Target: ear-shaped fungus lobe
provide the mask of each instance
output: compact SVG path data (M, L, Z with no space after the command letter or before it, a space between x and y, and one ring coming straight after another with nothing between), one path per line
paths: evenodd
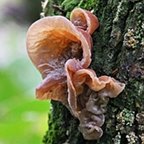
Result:
M121 93L125 86L124 84L119 82L112 78L107 76L102 76L98 78L93 70L89 69L84 69L80 68L80 62L75 60L76 59L71 59L73 60L68 60L66 64L67 80L69 92L68 97L68 101L71 108L75 116L76 115L77 117L79 110L77 100L79 95L83 93L85 87L84 86L86 85L92 90L99 93L98 94L99 96L103 96L113 98L119 95L119 93Z
M55 16L43 18L34 23L29 29L27 35L27 47L28 53L32 61L36 67L41 73L44 80L42 82L37 88L36 91L37 98L42 99L49 99L56 100L60 101L66 105L74 116L78 118L80 122L79 128L83 135L85 139L91 140L100 138L102 136L103 132L101 128L104 122L104 116L105 108L109 98L113 98L117 96L124 89L125 85L121 83L110 77L106 76L97 77L94 71L88 68L91 62L91 52L92 42L90 34L92 34L99 25L97 17L90 12L79 8L77 8L72 11L70 18L71 21L61 16Z
M97 116L90 112L85 109L84 109L80 112L79 117L80 122L79 129L82 133L85 139L90 140L92 140L97 139L101 137L103 133L103 129L102 131L101 127L104 123L104 121L105 119L103 114Z
M99 23L97 17L94 15L89 11L79 8L76 8L71 12L70 19L74 25L86 31L90 34L91 34L99 27Z
M79 59L84 67L86 67L90 64L91 60L91 55L90 48L91 50L90 41L90 37L88 34L84 34L73 25L70 21L65 18L61 16L55 16L51 17L47 17L37 21L29 28L27 35L27 47L28 53L33 63L43 76L44 80L40 86L36 89L37 98L42 99L48 99L48 98L62 101L63 97L65 97L64 94L66 90L66 76L64 68L65 63L68 59L73 58Z
M79 129L82 133L85 139L90 140L98 139L102 136L103 132L101 128L104 122L105 118L104 119L104 114L106 111L106 107L109 98L113 98L119 95L123 90L125 86L125 84L121 83L110 77L106 76L97 77L94 71L90 69L85 69L81 68L80 63L81 62L74 59L72 59L67 61L66 66L67 79L68 91L68 103L74 116L78 118L80 122ZM86 92L89 91L91 92Z

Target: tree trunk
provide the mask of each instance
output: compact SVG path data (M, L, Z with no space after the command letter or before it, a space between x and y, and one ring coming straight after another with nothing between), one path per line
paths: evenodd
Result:
M91 66L91 68L95 70L98 76L104 75L108 75L113 77L118 80L125 83L126 87L124 91L118 97L114 99L110 99L107 108L105 123L102 128L104 132L103 136L99 140L91 141L84 140L82 135L78 129L79 121L71 115L69 111L61 103L52 101L52 112L49 116L48 121L48 130L43 140L43 144L140 144L144 144L144 0L76 0L51 0L43 5L43 11L42 15L63 15L68 17L73 8L80 7L89 10L93 10L95 15L98 17L100 24L100 28L92 35L93 41L93 60Z

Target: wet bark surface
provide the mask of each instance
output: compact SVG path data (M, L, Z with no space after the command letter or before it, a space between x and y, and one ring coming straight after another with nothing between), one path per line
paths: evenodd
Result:
M103 1L97 0L60 0L62 1L55 0L51 0L43 7L43 11L42 16L53 15L63 15L68 17L71 11L75 7L80 7L89 10L93 10L95 15L99 18L100 24L100 28L92 35L93 41L93 54L91 68L95 70L98 76L105 75L111 76L120 81L126 83L126 88L118 97L114 99L110 99L107 107L106 118L105 123L102 128L104 132L103 136L99 140L91 141L84 140L81 133L79 132L78 127L79 123L61 103L57 102L52 102L52 112L49 116L48 123L48 130L43 139L43 144L139 144L144 143L144 0L107 0Z

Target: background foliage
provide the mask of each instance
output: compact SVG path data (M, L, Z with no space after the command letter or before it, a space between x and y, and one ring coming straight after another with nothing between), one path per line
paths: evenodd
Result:
M47 128L47 113L50 109L50 104L46 101L39 101L35 99L35 91L34 93L35 87L40 83L41 79L40 75L31 63L27 55L25 43L26 32L30 24L34 21L39 18L40 8L40 0L35 1L31 0L31 4L33 1L33 5L29 5L27 8L27 1L17 1L9 2L0 0L0 9L3 11L0 15L0 76L0 144L38 144L42 143L42 138ZM28 12L28 8L31 6L31 8L38 6L39 4L39 8L35 9L35 13Z

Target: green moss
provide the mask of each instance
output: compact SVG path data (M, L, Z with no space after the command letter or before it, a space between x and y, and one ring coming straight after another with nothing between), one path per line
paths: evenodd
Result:
M61 104L62 103L52 101L52 108L53 106L52 112L49 116L48 125L48 130L45 135L43 139L43 143L46 144L57 144L68 143L70 142L72 144L79 144L79 142L83 143L84 141L82 135L78 130L78 120L73 117L69 112L66 107ZM74 138L75 136L75 140Z
M91 10L95 10L95 7L98 5L99 1L100 0L80 0L79 5L78 6L84 9Z
M135 112L127 109L123 109L117 116L117 121L123 125L126 126L130 126L130 128L133 124L134 120L134 116Z
M77 6L79 2L79 0L64 0L61 5L62 5L63 9L68 12L70 12L74 9L73 8Z
M65 124L65 116L66 118L69 114L67 109L60 103L56 102L52 102L52 108L53 106L52 112L49 116L48 125L48 130L46 134L43 139L43 142L46 144L57 144L58 142L60 143L64 143L67 136L67 126L68 126L66 122Z
M64 11L66 11L66 17L69 17L71 11L76 7L80 7L84 9L91 10L95 10L95 9L98 4L99 0L97 0L95 3L95 0L64 0L62 4L61 5Z
M91 9L95 10L94 9L98 3L99 1L100 0L94 1L96 0L64 0L62 4L62 8L63 7L65 11L70 12L72 11L74 7L79 7L89 10L93 10Z

